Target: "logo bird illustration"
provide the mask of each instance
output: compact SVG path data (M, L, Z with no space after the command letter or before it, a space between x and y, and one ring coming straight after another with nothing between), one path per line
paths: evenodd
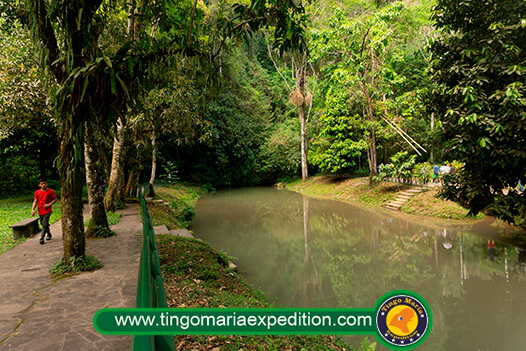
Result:
M405 308L397 314L394 317L391 321L389 325L389 326L393 326L399 329L404 333L409 333L409 328L408 330L407 324L412 320L415 315L415 312L410 308Z

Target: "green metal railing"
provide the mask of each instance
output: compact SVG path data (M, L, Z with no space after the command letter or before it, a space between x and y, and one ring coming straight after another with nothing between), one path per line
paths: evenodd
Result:
M143 227L143 240L138 277L138 282L136 304L136 308L167 308L166 297L162 277L154 230L147 204L144 198L144 190L140 192L140 204ZM132 343L132 350L137 351L149 350L156 351L175 351L175 345L173 336L167 335L134 335Z

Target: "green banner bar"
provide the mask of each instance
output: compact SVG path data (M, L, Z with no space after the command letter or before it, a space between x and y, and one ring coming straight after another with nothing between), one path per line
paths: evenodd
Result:
M237 309L186 308L180 309L167 308L157 309L146 308L126 309L100 309L94 317L94 327L100 334L143 335L151 334L160 335L166 334L173 335L316 335L339 334L373 334L376 330L375 311L371 309L295 309L291 308Z

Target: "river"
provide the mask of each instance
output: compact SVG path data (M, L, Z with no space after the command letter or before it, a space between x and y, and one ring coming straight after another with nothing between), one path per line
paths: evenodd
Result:
M293 192L260 187L219 191L199 200L196 215L190 227L198 237L231 256L239 268L241 275L257 288L261 289L276 306L319 308L371 308L383 294L393 290L404 289L416 292L428 302L433 315L433 326L429 337L417 350L469 350L526 351L526 250L515 243L507 226L489 221L473 224L457 221L443 221L407 215L375 207L367 208L334 201L309 198ZM487 249L488 240L495 240L494 254ZM353 336L348 339L352 343L359 343L364 336ZM376 350L385 350L379 344Z

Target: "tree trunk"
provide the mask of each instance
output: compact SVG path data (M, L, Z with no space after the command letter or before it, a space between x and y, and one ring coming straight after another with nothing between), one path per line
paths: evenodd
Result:
M370 184L373 185L373 177L377 175L377 157L376 140L374 122L373 104L371 95L369 93L365 84L361 83L360 86L366 98L367 102L367 117L370 124L369 128L370 136L369 141L368 156L370 175Z
M132 161L129 161L130 172L129 172L128 178L125 189L126 196L133 196L134 191L139 183L140 174L142 169L141 164L141 156L140 149L138 144L136 144L136 148L135 155L128 158Z
M98 142L97 144L99 149L99 159L102 164L104 172L104 180L108 180L110 178L111 172L111 166L110 162L108 158L107 151L102 142Z
M86 123L85 142L85 148L84 152L85 156L86 180L90 210L90 219L88 227L86 229L86 236L89 237L106 236L111 231L109 227L104 205L103 176L99 166L99 148L93 134L93 130L90 130L90 126Z
M376 139L375 132L374 128L371 128L370 133L370 146L369 144L370 152L370 160L369 165L371 177L377 175L377 160Z
M430 150L430 162L433 163L434 163L434 144L432 140ZM434 128L434 112L432 112L431 115L431 132L433 132ZM433 138L432 139L433 141Z
M305 116L305 105L298 108L299 112L300 123L301 129L301 162L302 176L302 180L305 181L308 177L307 151L306 121Z
M118 180L116 198L118 203L122 206L124 206L126 195L125 191L126 181L124 169L126 161L125 163L126 146L124 146L124 148L122 162L120 173L121 174Z
M127 32L128 36L132 35L134 34L135 22L135 1L133 0L128 0L126 1L127 7L127 14L128 18L127 25Z
M148 197L155 197L154 184L156 172L157 160L156 138L156 136L154 130L152 133L152 137L151 141L152 145L152 162L151 175L149 183L149 192Z
M107 211L114 212L116 209L116 203L122 200L124 177L124 164L125 160L124 156L125 150L125 139L126 127L122 118L119 118L117 125L117 134L114 138L114 144L113 149L111 171L106 194L104 200Z
M373 176L377 176L377 157L376 142L375 129L373 124L374 120L374 116L372 108L372 101L367 97L368 106L367 107L368 119L371 124L370 129L369 150L368 157L370 173L370 182L373 183Z
M84 183L85 173L83 167L83 130L84 123L81 117L69 111L64 111L61 122L60 167L62 225L64 254L63 258L65 263L69 264L73 256L79 258L85 256L85 242L82 209L82 190Z
M135 165L130 171L128 177L125 190L126 196L133 196L133 193L138 184L139 178L139 173L138 165Z
M298 106L298 110L300 122L301 130L301 160L302 180L305 181L308 177L307 151L306 114L306 107L305 102L300 106ZM306 91L305 87L306 71L306 64L305 55L301 55L303 56L296 62L296 88L301 94L304 98Z

